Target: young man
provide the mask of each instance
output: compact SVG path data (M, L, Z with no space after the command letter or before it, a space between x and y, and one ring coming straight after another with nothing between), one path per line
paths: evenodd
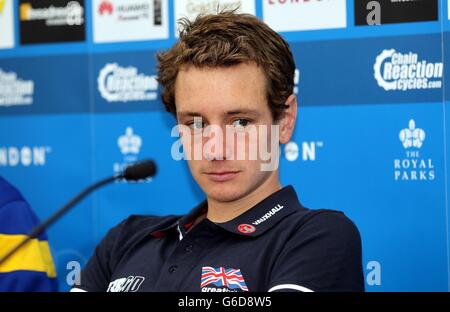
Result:
M132 216L110 231L96 249L81 275L81 285L74 290L95 291L198 291L207 292L250 291L363 291L364 287L361 259L361 241L357 228L343 213L327 210L310 210L302 207L292 186L282 187L279 180L278 167L279 144L288 143L293 133L297 111L297 101L293 91L295 64L287 43L276 33L254 16L232 12L222 12L218 14L200 16L193 23L183 19L179 41L168 51L159 55L159 80L163 88L162 99L168 111L173 113L178 123L182 142L191 173L206 195L206 199L185 216L154 217Z

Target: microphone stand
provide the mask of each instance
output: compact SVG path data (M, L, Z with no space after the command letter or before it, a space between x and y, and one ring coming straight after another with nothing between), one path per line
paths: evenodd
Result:
M44 222L33 228L26 238L12 249L5 255L0 259L0 265L12 256L15 252L21 248L31 240L39 236L46 228L52 224L69 210L80 201L90 193L95 190L118 179L124 178L123 174L103 179L90 186L73 198L64 206L59 210L52 215Z

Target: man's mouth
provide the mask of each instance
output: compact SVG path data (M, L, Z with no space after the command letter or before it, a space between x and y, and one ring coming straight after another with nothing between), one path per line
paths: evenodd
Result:
M215 182L224 182L229 181L236 177L240 171L211 171L205 173L207 177L211 180Z

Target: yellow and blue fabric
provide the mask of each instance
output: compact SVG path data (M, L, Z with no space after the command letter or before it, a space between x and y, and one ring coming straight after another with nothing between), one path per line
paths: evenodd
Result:
M47 237L44 232L36 238L32 240L20 249L6 261L0 265L0 291L57 291L56 271L52 258ZM30 206L17 189L0 176L0 258L2 257L15 246L23 240L33 227L39 224L39 220Z

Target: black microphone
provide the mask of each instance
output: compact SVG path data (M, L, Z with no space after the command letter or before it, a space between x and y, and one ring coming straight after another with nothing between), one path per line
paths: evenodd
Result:
M144 179L151 177L155 175L157 170L155 162L151 160L146 160L139 162L127 167L124 171L122 175L125 180L130 181L136 181Z
M150 160L145 160L128 166L126 168L121 174L109 177L101 180L97 182L85 189L76 196L70 200L67 204L57 211L46 220L31 230L25 239L13 248L4 256L0 260L0 265L9 258L27 243L38 236L48 227L61 217L85 197L93 191L118 179L124 179L128 181L136 181L148 178L154 176L156 173L156 165L154 161Z

